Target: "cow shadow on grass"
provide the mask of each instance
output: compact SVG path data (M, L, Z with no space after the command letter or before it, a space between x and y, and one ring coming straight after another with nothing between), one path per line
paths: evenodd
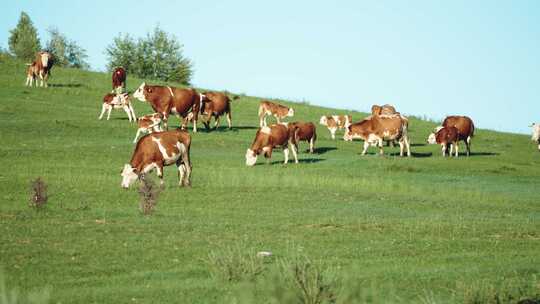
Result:
M501 154L494 152L470 152L470 156L496 156ZM460 156L462 155L466 156L466 152L461 152L460 150Z
M426 146L426 144L424 143L413 143L409 145L412 147Z
M420 152L411 152L411 157L416 158L425 158L430 157L434 154L431 152L424 153ZM397 152L391 152L384 155L395 157L399 157L401 153ZM407 157L405 152L403 158Z
M207 133L218 132L237 132L241 130L254 130L258 129L258 127L252 126L234 126L230 129L229 130L228 126L218 126L215 130L214 128L206 129L203 125L203 127L199 129L203 130Z
M307 163L305 164L313 163L317 163L325 160L326 159L310 158L306 158L300 159L301 158L298 159L299 163ZM263 165L261 166L268 165L277 165L281 164L282 165L286 165L284 164L283 164L283 160L274 160L276 161L271 161L268 163L265 161L258 162L256 165ZM289 159L287 166L295 166L294 159Z
M314 154L324 154L330 151L337 150L337 148L333 147L318 147L314 149Z
M48 84L49 87L56 87L75 88L82 87L83 85L79 83L75 83L71 84Z

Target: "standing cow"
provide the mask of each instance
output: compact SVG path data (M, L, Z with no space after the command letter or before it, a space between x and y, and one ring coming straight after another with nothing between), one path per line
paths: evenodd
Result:
M203 95L206 97L202 104L200 111L200 114L206 116L206 121L202 121L208 131L210 128L210 123L212 116L215 119L214 128L215 129L219 126L220 118L225 113L227 120L229 130L232 126L231 105L230 107L231 100L227 95L220 92L205 92Z
M531 140L537 143L538 145L538 149L540 152L540 124L538 123L533 123L529 126L532 127L532 135Z
M296 146L295 144L296 151L299 151L298 146L300 141L306 141L309 145L309 153L314 154L314 145L317 138L316 131L316 125L311 122L292 122L288 123L289 131L295 133L296 138L295 139Z
M346 128L351 124L352 120L352 116L350 115L331 115L329 116L321 116L319 123L327 127L331 134L331 138L335 140L335 135L336 131L341 129Z
M27 77L26 86L32 86L32 82L36 82L37 87L37 77L39 77L41 81L40 87L48 87L48 79L50 75L50 71L54 63L53 56L48 52L41 51L43 52L37 52L35 60L30 64L26 64L30 67L27 68Z
M403 156L405 147L407 150L407 156L411 156L410 145L405 120L399 115L387 115L381 116L377 115L373 115L357 123L351 124L346 130L344 137L344 141L352 141L355 137L364 140L364 148L361 155L366 155L367 150L371 145L378 146L381 155L384 153L383 148L383 140L398 140L400 147L400 156Z
M458 145L459 137L458 132L459 132L457 128L451 126L449 127L438 127L435 132L430 134L427 141L430 144L441 144L443 157L445 157L449 146L450 150L449 155L452 156L452 151L455 146L455 157L458 157Z
M266 116L274 116L279 124L284 117L290 117L294 116L294 112L293 108L291 108L275 103L267 101L262 101L259 107L258 114L260 122L260 127L267 126Z
M470 153L471 140L474 135L475 128L473 121L469 117L465 116L447 116L442 123L442 127L453 127L457 128L459 140L463 140L466 146L467 152L467 157Z
M112 88L113 92L115 92L119 94L124 92L126 85L126 72L124 68L120 67L116 67L113 71L112 76Z
M133 96L141 101L150 103L153 110L158 113L162 113L163 117L163 123L166 130L168 127L168 118L171 113L175 115L182 120L182 129L186 128L188 118L188 114L193 120L193 132L197 132L197 121L198 115L201 105L204 100L205 96L192 89L183 89L166 86L148 85L143 82L133 95Z
M133 153L130 163L125 165L121 173L122 179L121 186L127 189L134 181L155 169L160 180L160 184L163 184L163 167L169 165L176 164L178 170L179 186L191 186L191 180L190 180L192 168L190 160L190 152L191 138L188 132L178 129L169 131L152 133L142 137L138 142Z
M275 147L282 147L284 154L284 164L288 163L289 148L291 149L296 163L298 163L297 152L295 148L297 144L295 140L295 128L291 131L285 123L282 123L269 126L262 126L257 132L254 140L250 148L247 149L245 157L247 166L251 166L255 165L258 155L262 153L269 163L271 158L272 152Z
M157 132L161 132L163 131L160 126L160 124L162 120L163 115L160 113L155 113L146 115L143 116L138 118L137 122L138 128L136 135L132 143L136 143L139 136L139 134Z
M137 120L134 110L132 106L130 97L127 93L119 94L107 93L103 98L102 110L100 115L98 119L101 120L105 112L108 111L107 120L111 119L110 118L111 112L114 109L123 109L127 114L130 122Z

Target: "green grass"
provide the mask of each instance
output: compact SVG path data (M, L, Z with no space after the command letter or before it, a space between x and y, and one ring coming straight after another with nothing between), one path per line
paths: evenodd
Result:
M473 156L456 159L442 158L439 147L423 145L435 123L410 117L413 158L398 158L398 148L386 148L386 157L379 157L373 148L368 156L360 156L362 142L332 141L328 130L318 125L317 155L305 154L306 144L301 143L300 164L281 165L283 154L277 150L270 166L261 159L255 167L245 167L244 155L256 131L258 98L243 96L232 104L234 129L192 134L193 188L178 188L175 166L165 168L165 186L153 215L141 215L136 186L127 191L120 188L120 170L131 157L136 129L122 111L114 111L110 121L98 121L102 96L110 90L109 74L54 68L48 89L24 87L24 64L0 57L0 154L3 169L0 173L0 266L4 281L0 300L16 292L20 301L38 294L55 303L255 303L297 301L294 290L285 263L301 255L331 275L337 303L371 302L376 303L484 303L501 296L510 304L524 298L539 298L540 248L540 154L528 136L478 129L472 145ZM43 211L28 208L30 181L41 175L48 185L49 201ZM281 101L295 108L295 120L317 121L321 115L346 111ZM252 255L260 251L273 251L273 257L259 265ZM136 115L151 113L149 105L134 100ZM128 78L128 90L133 91L143 80ZM367 114L352 112L355 121ZM230 281L225 271L233 271ZM171 125L179 124L175 117Z

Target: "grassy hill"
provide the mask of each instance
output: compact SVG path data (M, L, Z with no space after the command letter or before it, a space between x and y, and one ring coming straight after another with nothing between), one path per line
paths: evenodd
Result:
M125 113L115 110L110 121L97 121L103 95L111 89L109 74L54 68L48 89L24 87L24 64L3 58L0 63L0 153L3 169L0 173L0 240L0 303L17 293L19 301L42 300L61 303L296 303L319 290L322 298L341 303L514 303L525 298L540 298L540 195L538 189L540 174L540 155L528 136L478 129L472 144L472 157L442 158L439 147L423 144L434 123L410 118L413 158L396 158L397 148L388 148L383 158L374 153L360 157L361 142L331 141L329 131L318 125L317 154L305 154L306 144L301 144L300 164L282 165L283 153L276 151L271 166L260 159L256 167L245 167L244 155L256 131L259 98L244 96L232 103L234 129L192 134L193 188L177 188L176 167L165 168L165 186L154 214L146 217L140 213L137 186L127 191L120 188L120 170L131 157L136 127L128 122ZM40 175L48 183L49 202L43 211L28 208L29 182ZM295 120L317 121L321 115L347 111L281 101L295 108ZM151 112L149 105L134 101L137 116ZM128 76L128 90L133 91L142 81ZM263 259L255 257L257 251L272 251L273 257ZM355 121L367 114L352 112ZM173 117L171 126L179 122Z

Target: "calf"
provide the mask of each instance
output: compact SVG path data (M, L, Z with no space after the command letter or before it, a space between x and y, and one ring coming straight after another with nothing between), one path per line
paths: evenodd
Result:
M207 130L210 129L210 121L213 116L215 120L214 129L216 129L219 124L220 118L224 113L226 116L229 129L233 128L232 127L232 122L230 102L231 102L230 98L225 94L218 92L205 92L204 95L206 98L203 102L200 111L201 115L206 115L206 121L203 122Z
M267 101L262 101L259 107L258 114L260 122L260 127L267 126L266 116L274 116L278 123L282 122L280 120L286 117L290 117L294 116L294 112L293 108L291 108L275 103Z
M39 73L36 62L35 61L30 64L27 64L28 68L27 69L27 73L26 86L28 86L32 87L34 82L37 87L37 78Z
M288 123L289 131L295 133L296 137L295 140L296 144L295 147L296 151L299 151L298 148L299 141L305 140L309 145L309 153L314 153L314 145L317 137L316 132L316 125L311 122L292 122Z
M122 179L121 186L126 189L136 180L154 169L156 169L161 185L163 184L163 167L169 165L176 164L178 170L179 186L191 186L190 180L192 168L190 161L190 150L191 138L188 132L179 129L149 134L142 137L138 142L133 153L130 163L125 165L121 173Z
M292 133L287 124L282 123L269 126L262 126L257 132L254 140L250 148L247 149L245 157L247 166L252 166L256 164L258 154L263 153L269 163L272 152L275 147L282 147L284 154L284 164L288 163L289 148L291 149L296 163L298 163L297 153L295 148L296 144L295 135L296 128L292 128Z
M469 117L465 116L447 116L443 122L441 127L453 127L457 128L458 132L458 136L459 140L463 140L466 146L467 152L468 157L470 153L471 140L474 135L475 128L473 121Z
M162 117L163 117L161 113L152 113L154 114L149 114L138 118L138 129L134 140L133 143L136 143L138 138L139 134L144 133L160 132L163 131L160 126L161 120L162 122Z
M136 120L136 116L133 107L132 107L130 98L127 93L119 94L108 93L103 97L103 101L102 110L100 115L98 119L101 120L105 112L108 111L107 119L109 121L112 109L123 109L127 113L129 121L131 122Z
M341 129L346 128L351 124L352 120L352 119L351 115L332 115L330 116L321 116L319 123L327 127L331 134L332 139L335 139L335 133L336 131Z
M451 126L449 127L438 127L436 132L430 134L427 140L428 144L441 144L443 157L445 157L448 150L448 146L450 146L450 150L449 155L452 156L453 147L455 147L455 157L458 157L458 145L459 137L457 128Z
M407 156L411 156L410 149L410 145L405 120L399 115L387 115L381 116L377 115L373 115L357 123L352 124L347 128L343 139L347 141L357 138L364 140L364 148L361 155L365 155L370 145L378 146L381 156L383 153L383 140L398 140L400 147L400 156L403 156L405 147L407 150Z
M532 135L531 140L532 140L538 144L538 149L540 152L540 124L536 123L531 123L533 124L529 126L532 127Z
M178 118L182 120L182 129L185 129L187 124L189 114L192 113L193 125L193 132L197 132L197 121L198 115L201 105L205 98L204 94L199 94L195 89L183 89L166 86L148 85L143 82L139 88L135 92L133 96L143 102L148 102L154 111L155 112L163 114L163 123L166 130L168 127L168 118L170 113L175 114Z
M116 67L113 71L112 76L112 88L113 92L120 93L122 93L126 86L126 72L124 68L120 67Z

